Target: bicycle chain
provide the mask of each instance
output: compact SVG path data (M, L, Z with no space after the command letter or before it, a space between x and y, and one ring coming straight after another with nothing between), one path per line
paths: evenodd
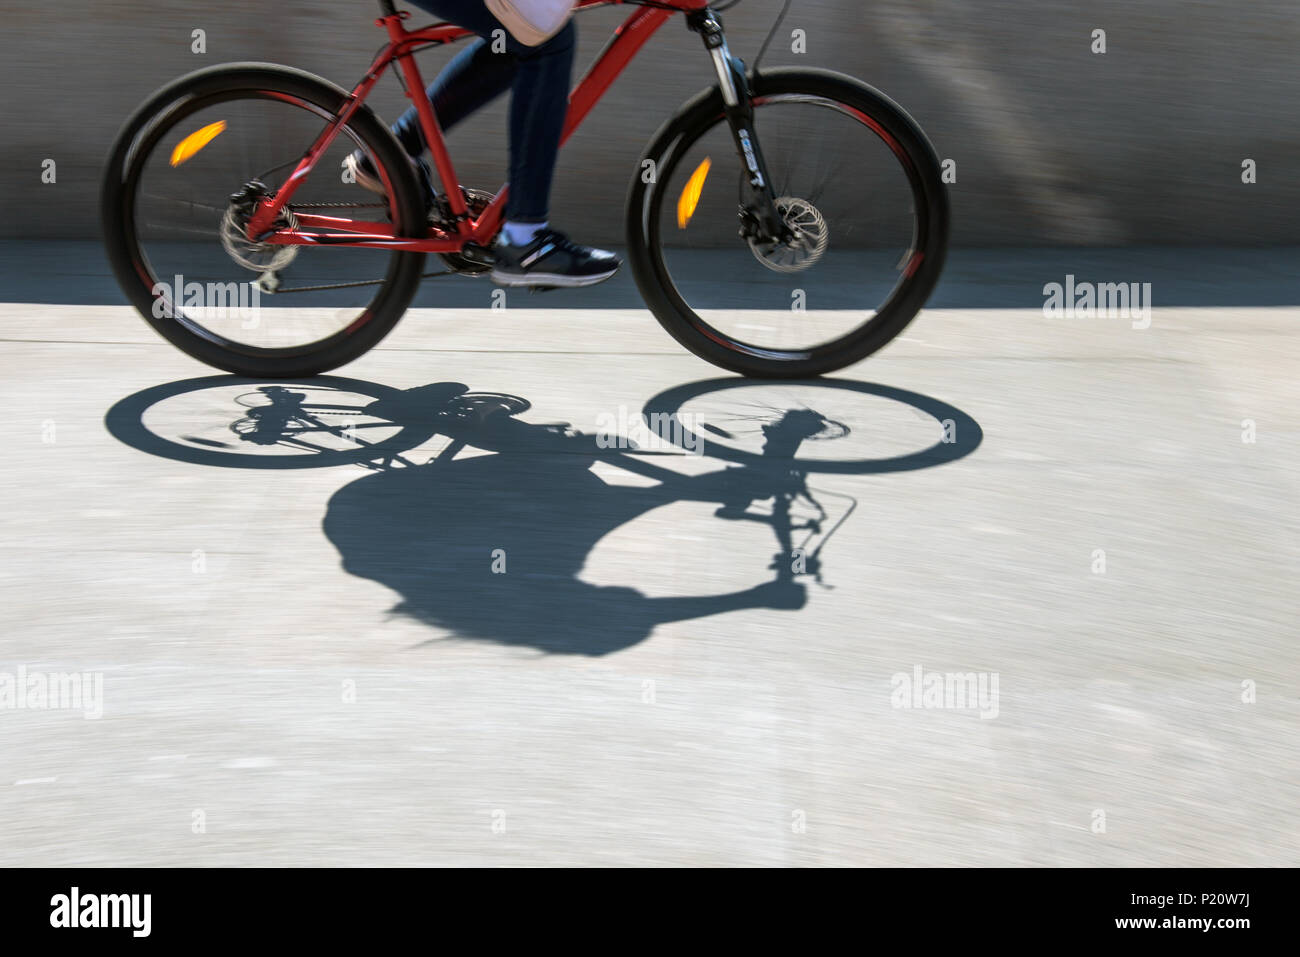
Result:
M277 289L275 296L296 292L321 291L383 284L387 280L368 280L364 281L285 288ZM295 210L332 208L388 208L386 202L368 204L358 203L314 203L290 204L288 208ZM458 274L454 269L422 274L421 279Z
M295 292L320 291L384 284L387 280L368 280L354 282L283 288L276 290L275 295L277 296ZM458 274L455 270L445 270L443 271L421 274L420 279L452 275Z
M325 208L387 208L388 203L372 203L368 204L356 203L304 203L302 204L292 203L287 207L295 210L302 209Z

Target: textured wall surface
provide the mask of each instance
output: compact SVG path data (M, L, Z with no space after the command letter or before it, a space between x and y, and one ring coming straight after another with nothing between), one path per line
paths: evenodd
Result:
M765 62L818 65L856 74L903 104L926 129L941 156L956 160L954 241L959 244L1297 243L1300 237L1295 210L1300 194L1300 131L1292 115L1300 94L1300 18L1293 3L1267 0L1241 5L1224 0L1089 0L1085 3L1020 0L797 0ZM267 60L294 65L350 86L383 38L373 24L375 4L358 1L201 4L75 0L57 5L5 4L0 56L8 93L0 152L5 236L83 236L97 227L96 195L102 160L119 124L146 94L181 73L228 60ZM677 105L711 80L711 67L697 39L674 19L632 65L565 149L554 195L553 220L592 241L619 242L625 189L646 140ZM505 178L503 101L457 129L453 142L466 184L495 186ZM749 0L723 17L734 51L751 60L780 0ZM581 15L579 69L591 60L628 9L610 6ZM405 105L396 80L387 77L371 103L388 119ZM435 50L422 55L428 75L450 54ZM1242 184L1243 160L1257 162L1258 183ZM56 160L57 182L41 183L42 162ZM1092 32L1106 30L1107 53L1092 53ZM191 32L206 31L206 53L191 52ZM791 31L804 30L807 52L792 52Z

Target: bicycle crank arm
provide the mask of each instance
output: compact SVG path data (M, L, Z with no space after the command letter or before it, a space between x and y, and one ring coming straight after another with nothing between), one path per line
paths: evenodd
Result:
M722 27L710 9L687 17L688 26L700 35L712 58L724 104L725 117L731 130L736 152L747 174L748 203L742 204L753 221L742 223L742 236L763 241L784 242L790 238L790 231L775 204L775 195L759 143L753 129L754 114L743 60L730 53Z

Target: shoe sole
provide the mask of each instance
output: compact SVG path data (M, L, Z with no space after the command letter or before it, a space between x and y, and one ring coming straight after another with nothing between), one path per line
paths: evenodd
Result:
M619 266L605 273L586 276L573 276L564 274L544 273L529 273L525 274L505 272L493 267L489 278L498 285L514 287L535 286L574 288L595 285L608 279L617 273Z

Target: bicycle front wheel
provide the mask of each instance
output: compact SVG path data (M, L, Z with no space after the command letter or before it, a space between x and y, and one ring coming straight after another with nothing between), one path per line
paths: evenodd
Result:
M662 325L686 348L715 365L750 376L792 378L821 375L852 364L887 344L913 319L931 293L941 273L947 245L949 210L937 155L916 123L884 95L849 77L828 71L778 68L752 78L753 133L764 155L778 210L796 239L785 245L748 240L741 234L748 173L736 152L718 90L706 90L688 103L656 134L630 187L627 207L629 256L641 294Z
M206 68L162 88L122 127L106 165L100 204L106 251L123 292L158 333L189 355L218 369L254 377L296 378L336 368L370 350L396 324L418 287L425 255L388 249L255 243L245 236L250 196L274 195L349 99L345 90L307 73L274 65L245 63ZM364 106L355 112L298 187L276 228L294 228L298 215L311 214L391 229L396 236L420 236L426 229L422 190L398 142ZM369 158L389 192L381 198L350 182L342 160L356 149Z

